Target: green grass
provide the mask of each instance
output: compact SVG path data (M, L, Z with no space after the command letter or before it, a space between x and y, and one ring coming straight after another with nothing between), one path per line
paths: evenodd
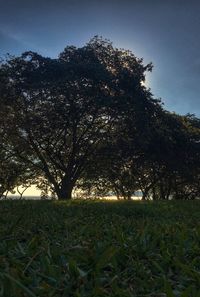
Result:
M0 296L7 297L29 296L82 297L86 296L91 297L111 296L116 297L142 296L157 297L172 297L176 296L187 297L200 297L200 201L160 202L125 202L75 201L70 203L65 202L27 201L0 201Z

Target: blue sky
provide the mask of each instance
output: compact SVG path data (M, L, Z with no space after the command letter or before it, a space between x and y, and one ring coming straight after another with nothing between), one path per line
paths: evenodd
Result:
M81 0L0 0L0 56L9 53L17 55L26 50L36 51L45 56L55 57L63 50L66 45L72 45L81 46L96 34L112 40L115 46L132 50L137 57L143 57L146 64L152 60L154 67L153 72L147 76L147 83L155 97L161 98L165 104L165 108L183 114L190 112L200 116L200 16L200 1L190 0L108 0Z

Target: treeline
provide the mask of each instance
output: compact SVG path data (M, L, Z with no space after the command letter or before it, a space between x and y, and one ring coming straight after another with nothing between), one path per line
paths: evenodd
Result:
M0 196L20 185L37 184L39 188L56 195L58 199L71 199L73 190L77 188L91 195L104 195L111 190L118 198L129 199L136 190L142 190L143 199L194 199L200 197L200 119L190 114L183 116L164 110L162 102L154 98L150 90L144 86L146 72L152 70L152 64L144 65L143 60L135 57L132 52L122 49L115 49L109 41L95 36L89 43L79 49L73 46L66 47L57 59L47 58L33 52L26 52L18 57L8 56L0 65Z

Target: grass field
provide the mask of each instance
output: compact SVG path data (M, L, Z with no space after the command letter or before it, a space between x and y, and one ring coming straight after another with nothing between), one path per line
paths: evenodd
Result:
M200 201L160 202L124 202L76 201L72 202L30 201L0 201L0 296L7 297L29 296L34 297L44 296L83 297L99 297L104 296L123 297L127 296L172 297L176 296L187 297L200 297Z

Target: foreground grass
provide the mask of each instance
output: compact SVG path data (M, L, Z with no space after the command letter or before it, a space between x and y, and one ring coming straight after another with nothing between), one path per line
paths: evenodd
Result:
M200 201L164 202L153 202L149 203L137 202L76 202L14 201L0 201L0 296L6 297L29 296L82 297L86 296L91 297L111 296L116 297L142 296L157 297L172 297L176 296L187 297L200 297Z

